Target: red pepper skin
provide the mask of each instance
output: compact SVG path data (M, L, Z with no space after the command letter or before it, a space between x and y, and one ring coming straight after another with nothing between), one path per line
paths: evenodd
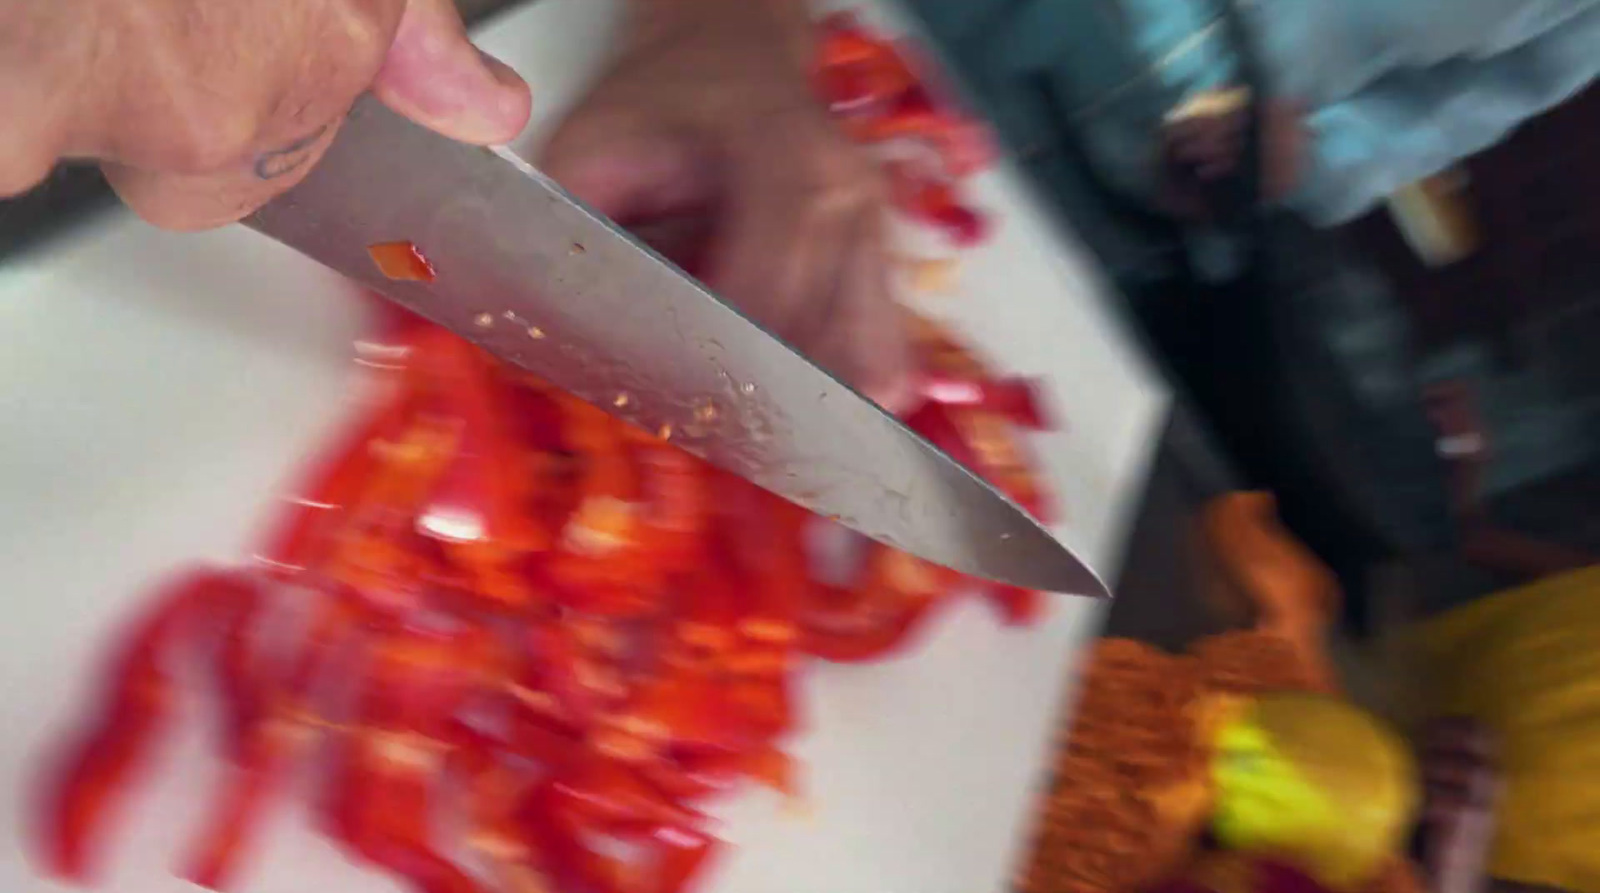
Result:
M989 218L977 210L961 203L953 201L947 204L938 204L926 209L924 219L944 232L957 247L968 248L981 244L991 236L992 224Z
M942 230L957 247L972 247L987 239L991 230L990 222L985 216L961 202L955 191L953 184L941 178L939 174L926 171L904 162L886 164L889 177L891 203L913 218Z
M880 661L906 648L930 613L931 604L906 605L899 610L858 630L841 630L818 625L805 628L803 641L806 652L817 658L834 663L863 663Z
M379 346L395 352L397 368L370 378L376 392L370 395L355 424L348 426L334 445L305 468L302 479L285 498L286 506L277 514L255 556L270 568L292 575L315 564L326 546L326 535L333 519L348 510L376 465L372 444L393 437L413 406L413 393L404 364L408 361L397 356L413 349L421 322L396 322L395 332L384 336Z
M582 825L610 833L637 833L643 829L662 827L691 829L705 822L705 816L674 801L647 781L637 770L616 760L591 752L579 764L551 780L548 806Z
M652 764L645 767L646 774L655 785L679 801L692 802L732 792L747 782L754 782L790 797L797 792L796 776L797 772L796 761L776 745L767 744L747 752L687 755L672 761Z
M362 767L346 770L359 777L344 782L351 787L342 795L351 799L339 809L344 815L341 821L342 840L353 853L406 879L418 893L479 893L479 885L467 874L432 848L428 804L431 777L424 773Z
M404 877L418 893L477 893L479 886L471 877L433 848L430 803L438 771L397 761L381 747L380 736L405 733L366 725L345 735L331 780L323 817L324 828L356 856Z
M264 604L261 592L241 575L240 586L219 613L221 637L216 649L215 668L224 720L223 727L224 750L230 765L213 810L204 827L203 840L196 856L186 861L183 877L208 889L221 889L227 882L234 852L241 848L267 789L266 773L256 764L265 757L257 740L270 708L270 695L260 662L256 660L252 635L258 625Z
M238 858L262 820L265 805L281 781L266 767L248 764L236 764L229 767L219 795L207 816L207 823L192 855L186 857L178 874L197 886L212 890L224 890L230 887L236 870Z
M968 469L981 474L983 470L977 454L961 431L954 416L955 410L946 404L927 402L906 417L906 425Z
M638 470L643 508L642 559L664 574L674 574L688 571L705 560L704 534L708 527L709 501L708 474L704 465L684 451L652 437L632 445L630 452L634 465Z
M316 730L305 725L299 714L311 714L314 684L329 671L352 630L351 615L341 602L326 600L311 620L302 651L287 669L278 661L253 654L250 636L261 618L264 601L257 590L255 599L241 598L218 653L218 683L228 724L225 728L225 752L230 764L197 842L184 860L179 875L199 886L214 890L228 889L242 859L285 781L285 769L317 736Z
M919 377L918 390L925 400L949 406L979 409L1001 415L1016 425L1035 431L1054 430L1054 426L1044 411L1040 394L1041 384L1038 380L1020 377L1004 377L996 379L975 378L959 374L928 372Z
M559 797L552 782L547 781L532 791L517 812L517 822L524 832L524 837L539 854L539 861L553 882L553 889L568 893L631 893L628 872L623 864L616 859L597 853L585 844L585 836L592 831L570 812L558 807Z
M637 889L639 893L681 893L690 888L709 866L720 848L720 842L700 830L664 826L653 830L649 836L648 851L653 858L647 860L642 884Z
M460 431L453 461L435 487L431 504L423 510L424 523L433 511L476 521L476 534L463 537L432 531L428 533L456 547L470 550L466 561L491 560L504 551L542 551L549 548L548 533L537 528L524 513L525 479L517 473L517 430L512 427L504 392L489 360L476 346L451 335L429 343L425 363L434 387L430 408L457 421Z
M957 581L961 575L909 555L874 544L861 579L849 589L831 589L809 606L801 618L806 652L830 662L857 663L882 659L906 647Z
M158 744L172 712L175 687L164 663L172 646L182 645L197 621L218 604L231 596L235 580L230 573L206 569L189 572L159 588L154 607L138 621L103 673L104 686L96 716L68 748L58 769L48 775L47 788L41 792L38 855L43 870L56 878L82 883L91 879L109 825L134 776Z

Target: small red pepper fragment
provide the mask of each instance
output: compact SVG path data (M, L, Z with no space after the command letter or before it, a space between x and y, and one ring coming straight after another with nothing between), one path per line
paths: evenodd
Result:
M435 268L414 243L409 241L395 241L367 246L369 255L382 273L391 280L432 282L436 277Z
M968 247L983 241L989 233L989 222L983 215L962 203L956 194L953 184L940 178L939 174L920 169L914 165L902 162L888 164L891 200L895 206L917 220L940 229L958 246Z
M1006 377L997 379L975 378L931 372L922 376L918 388L923 398L935 403L983 410L1001 415L1014 424L1030 430L1049 430L1054 427L1046 416L1039 393L1040 383L1032 378Z

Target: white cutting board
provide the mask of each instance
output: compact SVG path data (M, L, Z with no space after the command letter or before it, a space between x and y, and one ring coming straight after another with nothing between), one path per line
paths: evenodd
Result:
M188 561L241 555L277 484L327 435L344 410L348 349L363 320L339 279L242 227L189 237L160 233L115 214L64 245L0 268L0 569L6 601L0 631L0 789L0 890L17 893L58 889L33 875L21 848L39 755L81 711L95 657L151 578ZM1002 890L1020 848L1027 811L1080 642L1098 628L1101 608L1082 599L1054 599L1047 622L1029 631L1005 630L976 602L946 614L912 655L873 667L816 667L807 674L808 732L796 744L811 808L799 816L769 795L753 794L721 809L730 849L703 888L714 893L984 893ZM973 194L1001 220L995 240L963 259L960 294L929 301L1010 371L1046 377L1063 429L1037 444L1067 515L1060 534L1106 577L1113 577L1169 397L1103 306L1102 283L1079 244L1053 230L1008 170L984 176ZM195 703L185 729L126 812L105 889L136 893L185 890L167 871L194 831L217 768L206 751L207 713ZM521 71L534 86L537 119L546 121L573 97L602 55L619 5L613 0L546 0L498 20L480 35L482 44ZM242 893L354 893L394 889L384 876L348 865L306 826L299 807L281 811L238 889Z

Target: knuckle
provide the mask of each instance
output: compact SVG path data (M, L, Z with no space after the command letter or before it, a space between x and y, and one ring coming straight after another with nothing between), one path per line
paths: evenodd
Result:
M812 204L819 209L844 210L856 208L873 200L883 188L876 168L859 148L830 133L820 133L794 143L803 147L795 174L812 196Z
M393 40L398 20L398 14L384 14L370 8L341 4L341 14L336 25L339 32L340 51L335 56L335 64L361 82L358 89L381 67Z
M182 174L211 173L239 161L248 154L257 129L257 116L250 102L224 99L221 90L212 84L169 82L161 95L166 98L154 112L127 123L147 149L128 159L139 166Z
M176 117L175 126L172 132L175 138L169 149L171 153L171 169L179 173L205 173L220 170L246 158L251 150L256 130L254 117L203 106L183 110Z
M874 179L856 169L849 161L821 157L812 162L803 175L808 191L808 206L811 213L823 216L846 216L857 212L871 203L877 193Z
M148 172L108 164L105 168L106 178L121 200L142 219L160 228L175 231L195 231L213 228L240 219L271 195L271 190L247 178L229 175L206 175L190 176Z
M36 95L11 72L0 69L0 107L7 111L0 119L0 162L0 198L19 195L32 189L46 178L63 152L64 132L50 98Z

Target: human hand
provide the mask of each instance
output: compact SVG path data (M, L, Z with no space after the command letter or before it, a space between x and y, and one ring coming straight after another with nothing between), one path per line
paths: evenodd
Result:
M524 127L531 109L528 88L509 68L474 49L450 0L9 0L0 7L0 186L0 196L18 195L40 181L61 158L100 160L111 185L137 213L160 226L196 230L236 220L302 179L329 145L355 97L369 89L396 111L447 136L471 143L507 143Z
M620 55L553 136L540 161L543 169L581 199L635 232L807 355L893 410L908 389L909 351L903 320L889 290L886 189L875 163L838 129L815 96L812 75L813 29L799 0L643 0L635 3Z
M1495 830L1494 818L1502 790L1497 743L1489 729L1478 721L1460 716L1433 720L1425 727L1418 755L1423 782L1424 805L1419 831L1420 855L1432 893L1476 893L1486 887L1487 865Z
M1170 210L1187 219L1209 220L1220 214L1218 189L1233 175L1241 161L1249 122L1248 91L1236 90L1205 94L1170 115L1163 134L1163 202ZM1268 204L1280 201L1292 193L1303 172L1308 139L1302 109L1293 103L1269 99L1262 108L1260 199Z

